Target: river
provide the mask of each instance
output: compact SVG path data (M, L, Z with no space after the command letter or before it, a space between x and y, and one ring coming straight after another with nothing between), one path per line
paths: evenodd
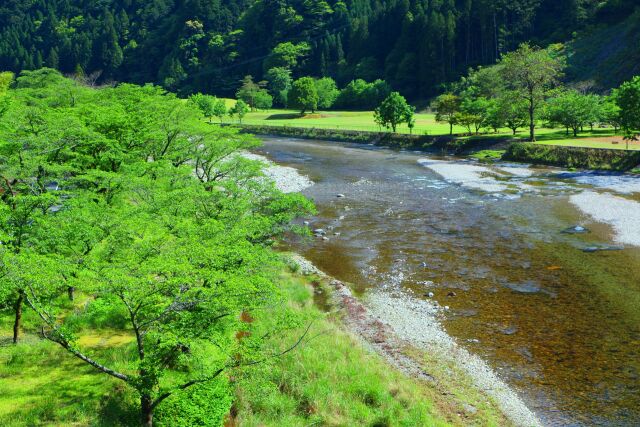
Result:
M319 212L309 227L326 229L328 238L290 238L287 244L330 275L352 284L365 303L369 291L403 292L414 298L433 300L446 307L442 321L444 328L458 343L484 359L515 390L546 425L579 425L640 426L640 178L497 163L489 166L465 160L360 145L266 137L260 152L279 164L293 167L316 182L303 193L315 201Z

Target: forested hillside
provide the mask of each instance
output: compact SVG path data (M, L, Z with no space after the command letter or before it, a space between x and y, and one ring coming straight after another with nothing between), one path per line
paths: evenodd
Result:
M434 95L442 84L453 80L472 66L491 63L526 40L540 45L570 41L585 34L592 37L595 32L599 44L606 46L608 37L612 42L620 36L604 30L617 26L632 14L637 4L634 0L361 0L105 0L5 0L0 7L0 69L15 71L50 66L67 73L83 73L103 81L153 82L184 93L200 91L226 95L234 93L242 76L249 74L260 80L270 68L289 68L295 76L331 76L342 86L357 77L370 81L383 77L395 89L413 99ZM597 58L579 48L575 74L582 78L600 77L584 72L584 63ZM636 30L624 44L633 46L639 35ZM628 77L624 63L618 80ZM610 79L600 78L603 85L611 84Z

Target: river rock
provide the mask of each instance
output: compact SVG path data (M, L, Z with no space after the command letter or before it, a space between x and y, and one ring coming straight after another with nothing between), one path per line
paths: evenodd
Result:
M567 234L583 234L591 232L586 228L582 226L578 225L567 228L561 232Z
M452 291L448 293L447 296L450 297L455 297L457 294L454 292Z
M302 223L306 226L310 225L310 222L309 221L305 221Z
M339 198L343 198L346 196L343 194L337 194L336 197Z
M432 298L434 297L434 293L433 292L429 292L424 295L428 297L428 298Z
M505 335L512 335L516 333L518 329L516 326L507 326L509 327L501 328L500 331Z
M599 245L589 246L582 249L583 252L590 253L601 251L617 251L622 250L625 248L622 246L618 246L610 245L602 244L604 245Z
M326 232L324 229L320 228L313 230L314 234L318 235L323 236L327 233Z
M475 415L477 412L478 411L476 407L467 403L462 403L462 406L466 414L471 415Z

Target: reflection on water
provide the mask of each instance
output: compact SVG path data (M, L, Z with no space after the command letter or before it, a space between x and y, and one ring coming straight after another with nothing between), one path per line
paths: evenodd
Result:
M599 191L586 179L542 169L526 169L519 165L506 165L486 171L466 162L451 166L447 159L427 158L422 154L350 146L344 144L283 139L265 139L264 153L280 163L297 168L317 183L304 192L316 202L320 214L311 220L311 228L325 228L328 239L293 239L288 243L332 276L353 283L359 293L373 287L411 289L418 298L433 293L433 298L450 307L444 325L448 332L473 351L485 358L508 382L514 385L547 424L640 425L640 248L627 247L619 251L586 251L582 249L613 243L609 226L590 222L567 201L570 195L584 190ZM578 224L587 232L562 233ZM607 177L607 186L619 178Z

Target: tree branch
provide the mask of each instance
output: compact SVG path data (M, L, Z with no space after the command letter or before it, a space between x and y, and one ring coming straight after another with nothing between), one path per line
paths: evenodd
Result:
M42 335L47 339L58 344L75 356L97 369L109 375L129 383L129 377L126 375L109 368L92 359L73 347L70 341L60 329L35 305L27 293L25 293L26 301L30 308L34 310L43 321L54 331L56 336L54 337L47 334L42 329Z

